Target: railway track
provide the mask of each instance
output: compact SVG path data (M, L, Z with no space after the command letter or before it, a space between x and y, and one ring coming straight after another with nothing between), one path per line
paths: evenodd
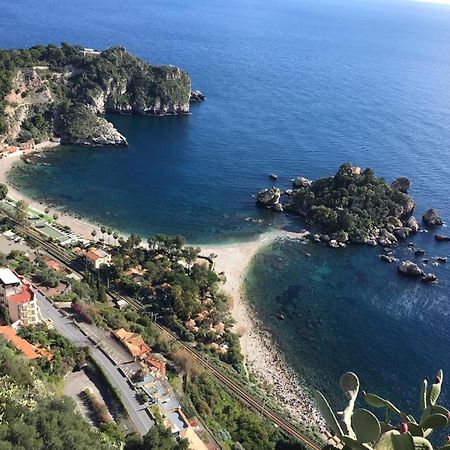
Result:
M155 323L156 327L162 332L174 340L186 351L190 354L212 375L234 395L241 401L269 420L286 434L293 437L305 445L312 450L320 450L321 446L310 437L300 432L293 424L259 400L248 393L244 387L237 381L225 374L196 350L189 345L182 341L171 331L162 325ZM35 229L25 226L13 220L15 228L20 232L32 239L48 252L52 256L75 271L81 274L85 270L85 266L77 260L76 255L69 251L62 248L56 244L47 241L45 237ZM134 299L120 295L108 288L107 292L114 300L125 300L130 306L144 314L148 315L143 304Z

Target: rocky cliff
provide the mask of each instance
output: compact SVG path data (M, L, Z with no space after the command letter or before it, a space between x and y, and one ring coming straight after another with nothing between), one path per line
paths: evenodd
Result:
M102 52L94 52L80 47L63 44L59 46L39 46L24 50L0 50L0 142L14 143L33 139L38 142L54 137L60 137L62 142L86 145L126 145L126 138L119 133L110 122L98 115L105 113L138 114L162 116L188 114L191 95L191 82L187 73L174 66L153 66L130 54L122 47L111 48Z

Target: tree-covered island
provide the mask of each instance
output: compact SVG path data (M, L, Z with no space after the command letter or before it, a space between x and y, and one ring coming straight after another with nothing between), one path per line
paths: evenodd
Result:
M190 101L200 101L204 99L201 93L195 91L191 100L191 81L187 73L174 66L153 66L130 54L122 47L113 47L102 52L62 43L61 46L50 45L46 46L39 45L26 49L0 50L0 144L15 144L32 140L37 143L60 137L62 143L73 143L83 145L127 145L127 140L100 114L107 113L162 115L179 115L188 113Z
M262 190L256 195L257 204L278 211L285 211L303 216L313 232L322 233L314 238L327 242L332 246L339 246L349 242L388 246L396 243L398 239L404 239L411 233L419 231L419 225L412 215L416 202L407 194L411 182L405 177L398 178L390 185L382 178L377 177L371 168L363 170L348 163L343 163L335 175L311 181L303 177L298 177L293 180L293 188L283 193L278 187ZM284 194L287 201L281 203Z

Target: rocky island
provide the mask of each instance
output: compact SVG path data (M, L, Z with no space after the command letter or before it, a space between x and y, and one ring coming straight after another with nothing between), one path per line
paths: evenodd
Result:
M412 214L416 203L407 193L411 183L406 177L400 177L390 185L381 178L375 176L374 172L369 168L362 170L358 167L354 167L349 163L344 163L335 175L313 181L300 177L294 178L292 188L284 192L276 187L260 191L255 198L259 205L277 211L284 211L304 216L307 222L316 234L314 239L326 242L333 247L343 246L348 242L372 245L390 246L418 231L420 226ZM282 203L283 195L287 200Z
M127 140L101 114L108 113L158 115L180 115L189 113L190 101L201 101L205 98L199 91L191 92L191 81L187 73L174 66L153 66L130 54L122 47L114 47L100 52L63 43L59 46L35 46L28 49L0 50L0 144L15 144L32 140L36 143L59 138L61 143L85 145L127 145Z

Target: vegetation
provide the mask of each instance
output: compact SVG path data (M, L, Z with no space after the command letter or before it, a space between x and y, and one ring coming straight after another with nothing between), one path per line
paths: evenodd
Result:
M81 366L85 361L89 353L87 348L83 349L74 346L71 342L54 330L49 329L44 325L30 326L19 328L18 334L29 342L46 349L54 356L50 361L45 358L38 358L37 363L44 372L50 375L62 378L74 369L76 365Z
M274 426L240 403L226 391L222 389L212 377L204 372L193 371L186 387L186 392L199 415L204 419L207 425L220 439L226 449L233 449L244 448L248 450L256 450L263 449L267 450L283 448L289 445L285 438ZM299 450L304 448L300 443L290 443L289 447L293 450Z
M115 444L102 433L97 432L93 429L74 412L75 405L69 398L58 398L54 393L52 386L47 383L43 371L10 348L4 341L0 339L0 448L7 450L19 449L26 450L64 450L69 448L76 450L87 450L93 448L101 450L115 448Z
M339 169L335 176L316 180L309 185L294 189L284 209L305 215L308 222L323 233L335 234L338 239L345 233L354 241L360 241L367 238L373 228L384 227L391 217L400 218L407 218L414 207L414 203L408 195L390 186L381 178L376 177L371 169L366 169L360 173L354 171L350 163L344 163Z
M126 440L125 450L188 450L188 444L186 440L177 441L172 435L170 430L164 427L163 425L155 424L143 439L138 436L133 436Z
M172 113L188 112L190 92L190 79L186 73L173 66L159 67L151 66L131 55L122 47L109 48L98 55L85 54L81 47L62 43L59 47L51 44L47 46L38 45L28 49L0 50L0 135L10 131L9 121L18 119L6 115L7 95L11 93L15 94L17 104L9 104L12 108L18 107L23 99L31 99L32 105L21 125L20 135L15 136L9 135L10 140L26 141L30 139L40 142L55 134L64 136L69 141L91 136L100 119L94 114L105 111L96 104L99 98L104 97L106 112L127 112L157 114L166 113L165 107Z
M381 409L385 414L385 421L380 421L375 414L365 409L354 409L355 403L357 399L360 385L358 377L352 372L345 373L340 380L340 385L348 401L348 405L340 416L340 421L336 418L323 394L318 391L316 393L316 399L321 412L329 427L344 443L349 448L355 450L367 449L386 450L412 450L419 449L434 450L428 438L434 430L446 428L449 424L450 412L445 408L437 404L441 389L443 377L443 373L440 369L433 384L428 388L428 380L424 379L421 386L420 401L421 418L418 422L413 416L402 411L391 402L382 398L377 395L363 392L363 398L368 405L374 408ZM441 448L447 450L448 443Z
M230 302L229 296L220 291L220 283L225 280L215 272L210 264L198 259L200 248L185 246L185 240L180 236L173 237L161 235L157 235L148 239L148 250L139 246L141 238L133 234L126 240L121 240L113 256L113 265L103 266L99 271L102 282L112 282L124 293L138 299L155 314L159 315L158 319L178 333L183 339L197 342L198 347L212 352L222 360L232 365L237 371L241 371L242 359L237 338L229 329L231 321L228 311Z

